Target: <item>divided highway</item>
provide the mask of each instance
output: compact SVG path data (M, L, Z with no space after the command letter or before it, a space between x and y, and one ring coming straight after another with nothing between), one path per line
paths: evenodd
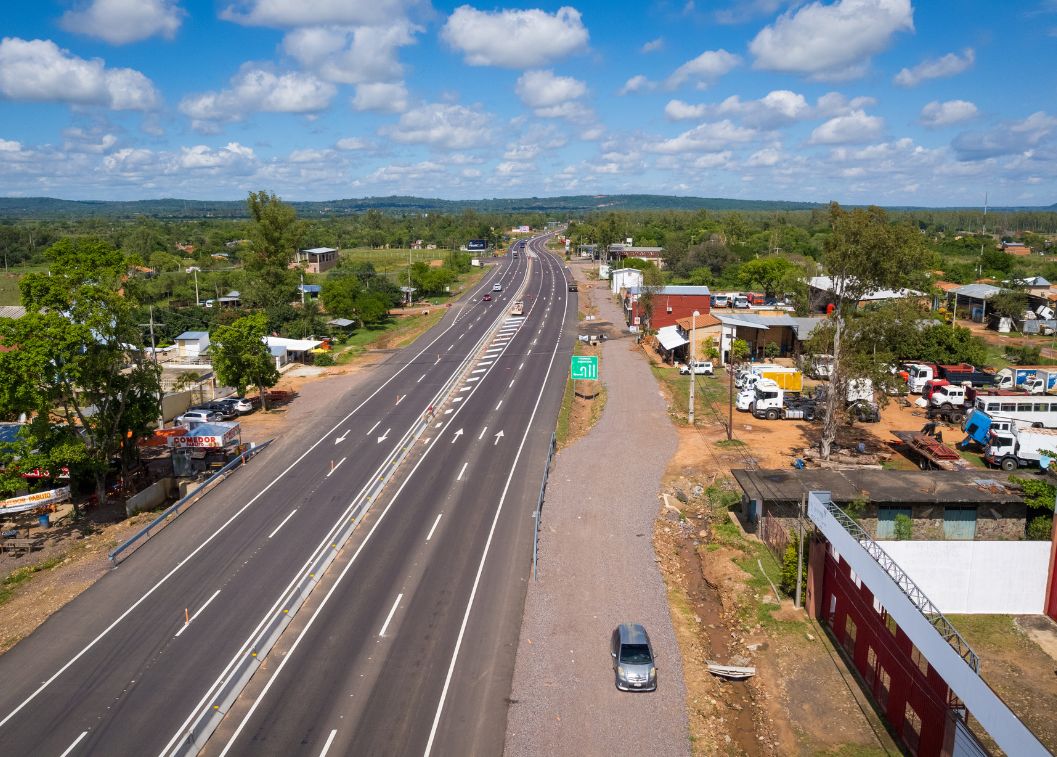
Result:
M534 239L531 254L499 261L473 293L429 333L381 367L368 388L334 399L336 423L304 448L268 450L0 659L0 754L152 754L196 752L202 724L235 704L206 747L206 753L415 753L457 754L501 752L510 680L531 553L532 513L568 366L572 337L564 327L576 314L562 266ZM239 698L263 638L277 635L297 607L301 610ZM380 480L405 453L407 458L369 511L363 512ZM511 300L523 289L525 316L509 316ZM480 299L498 281L504 287L491 304ZM357 527L341 550L339 536L361 517ZM422 431L430 407L436 415Z

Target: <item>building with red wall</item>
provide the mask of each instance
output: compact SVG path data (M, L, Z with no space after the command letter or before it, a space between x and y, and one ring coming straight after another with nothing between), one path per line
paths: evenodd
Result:
M695 310L702 316L710 311L710 289L706 286L666 286L658 289L653 295L653 310L650 329L656 331L666 326L674 325L681 319L691 317ZM626 292L624 298L624 311L627 324L634 329L641 329L643 316L641 298L643 287L631 287Z

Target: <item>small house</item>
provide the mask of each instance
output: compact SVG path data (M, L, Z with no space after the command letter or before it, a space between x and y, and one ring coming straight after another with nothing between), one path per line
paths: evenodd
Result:
M666 286L657 288L652 295L652 312L649 327L655 331L667 326L674 325L679 319L689 317L696 311L701 315L710 312L710 289L706 286ZM644 313L642 299L646 287L637 286L627 289L624 298L625 319L629 327L634 331L638 331L643 325Z
M205 331L186 331L176 337L176 359L181 361L196 360L207 354L210 345L209 333Z
M633 268L619 268L610 270L611 293L615 294L619 294L622 290L634 287L641 287L643 283L643 271Z

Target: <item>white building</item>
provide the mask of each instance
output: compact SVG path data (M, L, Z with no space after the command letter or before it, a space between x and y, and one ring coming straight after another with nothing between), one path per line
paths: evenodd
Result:
M643 271L633 268L623 268L610 271L611 292L616 295L624 288L641 287L643 284Z

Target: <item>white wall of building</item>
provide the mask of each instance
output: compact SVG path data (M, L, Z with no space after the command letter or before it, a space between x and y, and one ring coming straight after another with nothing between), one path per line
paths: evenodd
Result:
M623 288L642 287L643 277L642 271L635 269L618 269L610 271L611 291L615 295Z
M963 614L1043 614L1050 547L1049 541L909 541L878 542L943 613Z

